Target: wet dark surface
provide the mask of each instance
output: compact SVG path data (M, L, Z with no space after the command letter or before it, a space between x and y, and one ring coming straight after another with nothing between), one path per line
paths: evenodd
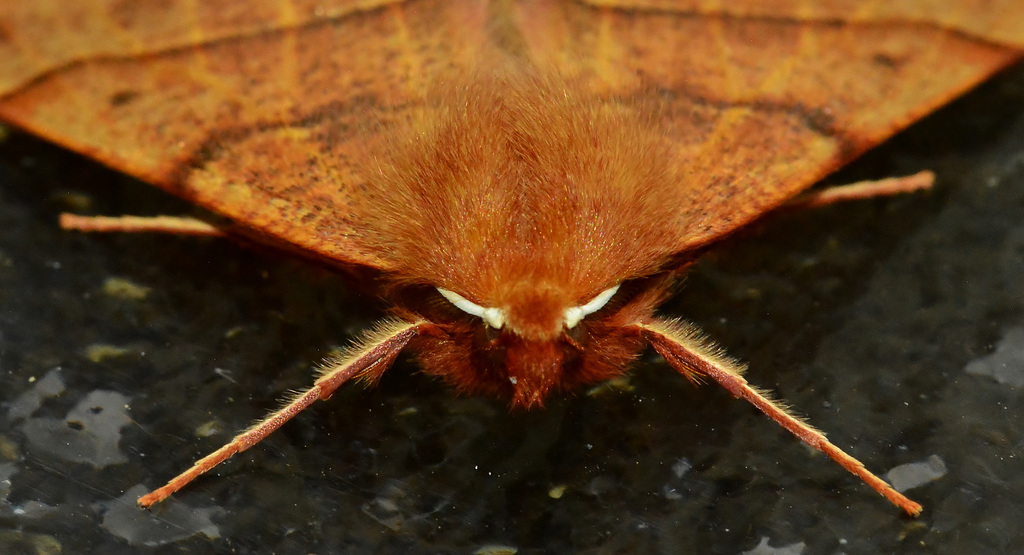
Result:
M145 487L156 487L274 406L282 391L310 384L310 367L383 314L380 304L324 270L222 241L171 237L85 236L58 231L55 217L62 209L105 214L182 212L189 208L159 192L48 145L14 134L0 148L0 553L187 552L257 553L472 552L482 547L510 546L522 552L777 553L983 553L1024 551L1024 437L1018 424L1024 414L1024 68L1019 67L865 157L838 177L845 181L935 169L939 187L929 194L856 203L775 218L712 254L663 310L695 321L734 355L750 362L749 380L774 391L879 474L887 472L926 508L920 519L909 519L823 456L815 455L755 410L711 385L696 389L650 354L632 373L628 383L552 401L545 411L510 415L501 401L457 397L401 361L373 391L354 385L311 409L280 431L148 513L134 508L134 499Z

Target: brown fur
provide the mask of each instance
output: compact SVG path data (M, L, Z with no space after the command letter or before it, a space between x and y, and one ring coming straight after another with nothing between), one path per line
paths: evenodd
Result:
M427 335L412 341L426 372L437 375L463 392L507 396L518 406L539 406L547 394L619 375L642 346L637 335L622 329L649 317L661 293L661 280L652 295L632 291L632 302L618 300L566 331L562 317L566 308L582 304L613 285L650 275L662 268L679 242L671 224L682 201L654 127L623 116L613 103L592 99L569 84L527 69L508 66L458 81L470 85L432 92L437 104L427 103L395 131L384 152L377 152L363 172L368 182L356 210L367 227L364 246L389 261L395 285L449 288L479 305L503 309L508 317L503 330L486 330L483 322L446 304L400 303L438 324L443 333Z
M448 288L483 306L503 308L509 313L509 327L523 337L537 340L554 338L562 331L561 310L587 301L609 286L656 271L679 243L671 225L677 211L677 186L653 131L621 115L613 104L589 98L562 81L523 69L506 67L459 81L470 84L432 94L438 103L426 105L403 128L395 130L395 138L364 172L368 187L357 208L367 227L366 246L388 260L397 281Z

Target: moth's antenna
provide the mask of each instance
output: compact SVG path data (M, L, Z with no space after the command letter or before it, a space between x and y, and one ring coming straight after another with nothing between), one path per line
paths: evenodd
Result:
M374 381L392 362L413 337L434 326L425 322L384 321L358 343L336 359L325 366L312 387L293 396L280 408L235 437L227 444L198 461L189 469L171 480L165 485L139 498L136 503L146 508L165 499L201 475L235 454L252 447L317 400L327 399L343 384L355 377L365 377Z
M675 369L692 381L705 376L712 378L736 397L745 399L808 445L823 452L850 472L857 476L891 502L911 515L918 516L924 507L905 496L866 468L861 462L827 440L824 434L790 413L786 408L749 384L742 376L743 366L725 355L718 347L708 342L695 327L675 321L656 320L652 323L636 325L658 353Z

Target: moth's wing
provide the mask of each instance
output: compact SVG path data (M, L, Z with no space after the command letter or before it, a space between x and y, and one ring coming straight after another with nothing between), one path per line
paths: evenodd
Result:
M518 3L513 16L529 58L582 81L596 93L641 112L651 112L662 126L679 169L679 229L683 234L679 252L711 241L764 213L871 147L1021 57L1024 46L1024 13L1018 0L922 2L918 0L889 0L885 2L735 1L710 3L660 0L597 0L574 2L531 0Z
M730 12L708 12L676 2L650 2L629 6L593 6L578 2L449 0L390 2L383 0L258 2L161 0L72 2L0 2L0 117L153 183L243 224L264 239L331 259L386 268L386 262L358 245L361 228L348 209L361 184L353 165L380 136L374 126L420 102L429 82L453 68L467 68L488 42L524 50L531 59L589 83L595 91L639 111L658 105L667 138L686 177L680 183L679 251L706 242L752 219L876 142L1018 57L1023 30L1014 0L994 11L992 4L957 8L944 1L917 15L894 0L879 5L893 10L884 20L865 10L825 11L809 1L789 10L779 1L767 13L725 2ZM522 39L516 45L495 22L509 8Z
M359 246L348 206L361 185L350 161L379 137L374 126L421 100L428 80L452 67L464 66L486 40L486 5L472 0L420 2L297 0L252 2L160 0L69 2L62 0L34 0L30 2L0 2L0 118L150 182L238 222L261 239L339 261L386 268L384 261Z

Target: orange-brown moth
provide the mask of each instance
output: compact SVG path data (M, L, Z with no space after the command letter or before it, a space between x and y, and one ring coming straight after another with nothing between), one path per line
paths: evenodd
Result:
M412 350L425 370L464 392L503 396L519 407L539 406L548 395L615 377L648 344L689 380L714 379L832 458L912 515L921 509L744 381L741 367L708 345L692 327L652 315L678 274L710 246L790 200L794 195L897 130L1021 56L1024 23L1014 10L948 5L945 13L910 2L870 10L838 5L732 5L713 9L679 3L467 2L341 2L332 7L266 3L232 11L227 4L93 5L73 15L42 5L1 9L0 117L167 189L229 219L204 226L191 221L65 220L67 228L142 230L236 235L337 265L364 265L381 271L384 294L396 301L394 314L350 351L327 365L314 386L167 485L138 500L148 507L240 450L250 447L314 401L325 398L353 377L375 380L405 348ZM77 25L43 42L44 28L73 17ZM93 112L83 113L71 97L100 101Z

